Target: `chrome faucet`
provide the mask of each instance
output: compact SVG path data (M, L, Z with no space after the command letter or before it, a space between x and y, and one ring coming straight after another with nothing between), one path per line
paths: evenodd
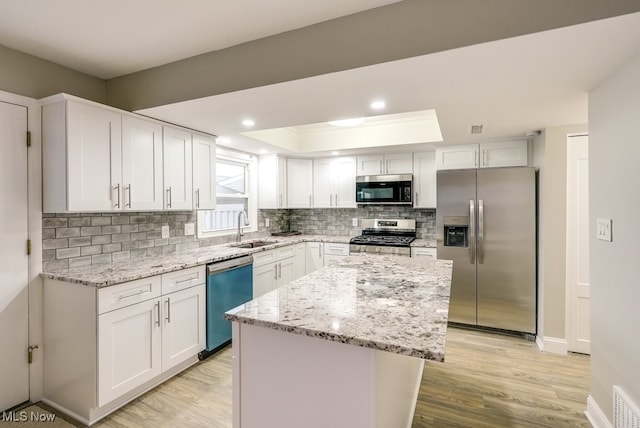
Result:
M241 217L244 213L244 226L248 226L248 221L246 213L244 211L240 211L238 214L238 229L236 238L236 242L240 243L243 235L243 233L242 228L240 220L241 220Z

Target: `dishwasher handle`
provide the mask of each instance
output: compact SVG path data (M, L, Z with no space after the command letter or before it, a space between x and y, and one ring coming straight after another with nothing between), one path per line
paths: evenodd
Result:
M207 275L214 274L233 269L250 265L253 263L253 256L249 255L250 256L244 256L232 259L219 262L212 263L207 265Z

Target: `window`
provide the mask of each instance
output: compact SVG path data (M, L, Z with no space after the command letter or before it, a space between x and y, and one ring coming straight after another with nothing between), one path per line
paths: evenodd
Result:
M256 161L253 156L240 152L217 148L216 167L216 206L215 210L198 211L198 238L234 233L237 229L239 212L245 212L248 226L244 225L244 217L242 226L244 231L255 231L257 222L256 193L251 190L256 188L256 183L252 183L252 177L256 177L255 170Z

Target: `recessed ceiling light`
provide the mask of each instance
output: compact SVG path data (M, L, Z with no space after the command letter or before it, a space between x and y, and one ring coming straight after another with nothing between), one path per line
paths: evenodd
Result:
M331 154L335 156L338 155L339 155L339 151L332 151Z
M242 120L242 125L246 127L253 127L255 125L255 121L251 119L246 119Z
M363 123L365 119L361 117L357 118L353 118L338 120L329 121L328 123L334 126L346 127L351 126L355 126L359 125Z
M230 138L226 137L218 137L216 140L217 143L222 144L230 144L231 142Z
M385 101L381 100L376 100L370 104L370 107L375 110L381 110L385 108L386 106L386 105Z

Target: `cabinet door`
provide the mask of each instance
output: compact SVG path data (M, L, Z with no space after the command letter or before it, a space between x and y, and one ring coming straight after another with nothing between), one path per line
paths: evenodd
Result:
M312 205L313 177L312 159L287 159L287 200L288 208L310 208Z
M266 265L253 268L253 297L254 299L274 289L277 278L277 263L272 263Z
M339 208L357 208L355 197L356 159L352 157L336 158L332 164L332 174L334 193L335 194L333 206Z
M329 255L325 255L324 258L324 266L329 266L334 263L343 259L347 256L343 255L338 255L333 254Z
M386 174L413 174L412 153L394 153L392 154L385 154L384 159L384 170Z
M437 257L437 252L436 248L415 247L411 247L411 257L424 257L434 259L438 258Z
M305 266L305 270L306 274L313 272L322 268L324 263L323 248L323 244L319 242L306 242Z
M295 257L291 257L286 259L280 260L278 263L278 279L276 283L274 288L278 288L287 284L295 279L295 272L296 268Z
M331 176L332 172L331 168L331 159L313 159L313 206L316 208L328 208L333 207L333 199L334 197Z
M162 296L162 370L165 371L197 354L205 348L205 283L200 285Z
M121 154L121 123L122 117L119 113L91 105L67 100L67 163L68 211L108 211L121 209L123 193ZM62 103L57 105L45 106L49 109L64 108ZM60 155L64 156L64 153L52 153L53 156ZM64 122L50 126L64 126Z
M440 170L453 169L475 168L479 166L479 153L477 144L468 144L466 145L455 145L439 147L436 150L436 169Z
M528 146L526 140L514 140L516 141L493 142L480 144L481 163L481 167L495 167L518 166L526 166L528 159Z
M193 148L193 174L194 208L210 210L215 209L216 203L216 155L215 142L213 138L195 134L192 136Z
M124 208L132 210L161 210L163 206L163 184L162 169L163 165L162 150L162 126L154 122L143 120L125 115L122 119L122 147L124 195Z
M192 140L191 133L186 131L164 126L163 129L163 160L164 166L163 170L164 190L164 208L168 210L189 210L193 209L192 200Z
M366 175L375 175L383 173L384 169L384 162L383 155L365 155L357 157L357 176Z
M294 279L300 278L306 274L306 245L303 243L295 245L295 272Z
M258 172L259 178L258 183L259 189L258 193L259 199L259 208L266 209L282 208L286 207L287 202L286 193L286 159L275 155L264 155L259 157Z
M414 203L414 208L436 208L436 195L437 191L435 159L435 151L428 152L414 153L413 159L414 161L414 190L415 194Z
M98 408L118 397L152 379L161 373L161 339L160 300L154 299L109 312L98 316Z

